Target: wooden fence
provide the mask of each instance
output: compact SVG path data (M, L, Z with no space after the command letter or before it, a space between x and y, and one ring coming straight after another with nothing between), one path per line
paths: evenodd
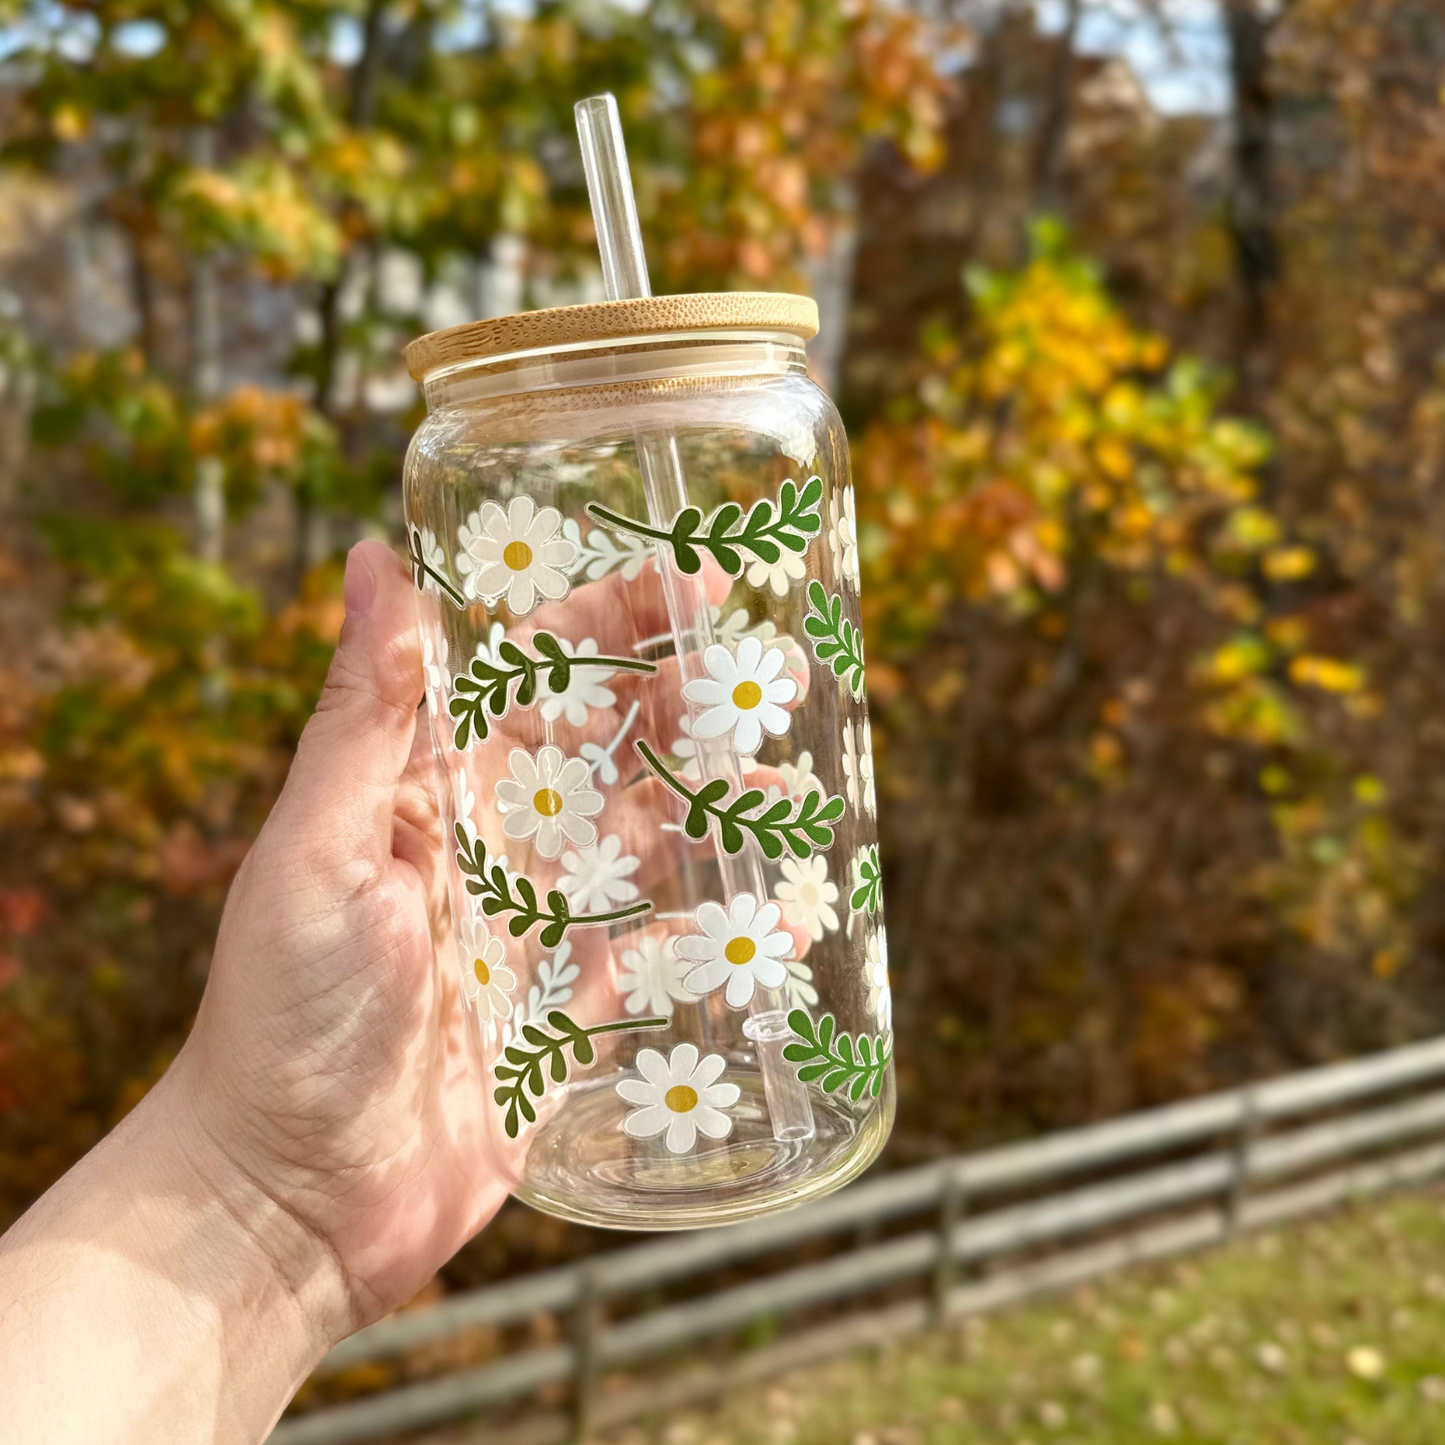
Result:
M570 1385L570 1409L535 1410L485 1436L490 1445L553 1445L814 1361L1083 1282L1135 1262L1160 1259L1217 1243L1236 1231L1268 1227L1353 1198L1445 1173L1445 1045L1441 1039L971 1155L870 1178L811 1206L728 1228L673 1235L451 1298L438 1306L390 1317L348 1339L325 1357L318 1374L395 1358L473 1327L518 1325L546 1314L570 1321L561 1342L517 1350L491 1363L282 1420L270 1445L331 1445L402 1433L533 1398L542 1386ZM601 1391L600 1380L706 1339L732 1335L761 1320L788 1321L802 1315L762 1348L713 1351L722 1363L679 1367ZM808 1318L850 1299L863 1306L818 1324ZM641 1294L652 1307L626 1309Z

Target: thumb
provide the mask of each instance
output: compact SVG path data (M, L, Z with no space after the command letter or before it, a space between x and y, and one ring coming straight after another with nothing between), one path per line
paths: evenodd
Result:
M382 865L391 856L393 811L397 786L410 756L423 689L422 667L413 584L401 560L383 543L363 540L348 554L345 577L346 618L317 708L305 728L279 805L301 849L320 867L337 867L355 863L369 870Z

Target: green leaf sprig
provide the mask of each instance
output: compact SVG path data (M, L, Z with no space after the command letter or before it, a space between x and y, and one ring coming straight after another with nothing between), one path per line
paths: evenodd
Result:
M500 719L511 704L526 709L536 701L539 676L554 695L568 689L573 669L587 667L652 674L658 670L655 664L627 658L567 655L555 635L540 630L530 640L539 657L529 657L517 644L504 639L497 649L500 665L479 657L473 660L468 671L454 677L454 695L449 711L456 720L453 742L458 750L467 750L472 740L486 740L489 729L487 713Z
M808 1013L802 1009L793 1009L788 1016L788 1024L800 1040L784 1045L783 1056L787 1061L801 1065L796 1072L800 1083L818 1080L823 1091L831 1094L847 1084L848 1096L856 1103L867 1093L876 1098L881 1090L884 1072L892 1057L892 1038L860 1034L855 1041L847 1032L837 1032L834 1014L825 1014L816 1029Z
M414 583L419 591L424 591L430 581L459 609L467 610L468 602L447 577L427 560L425 553L420 529L413 524L408 530L409 555Z
M818 661L831 668L835 675L845 680L854 698L861 698L864 690L863 634L843 614L843 601L841 595L829 596L819 581L813 580L808 584L807 595L810 608L803 625Z
M678 512L668 530L657 529L592 502L586 509L595 518L611 528L670 545L680 572L691 575L701 571L701 552L708 552L728 576L739 576L744 569L746 552L770 565L779 562L783 547L799 555L807 551L810 538L822 529L818 509L822 494L822 480L815 474L800 489L791 479L782 483L776 503L764 498L754 503L743 520L743 507L735 501L724 502L706 521L700 508L689 505Z
M757 788L745 791L726 807L720 806L731 789L726 779L713 779L694 791L667 767L644 740L634 746L655 775L690 805L683 827L687 836L697 841L706 838L710 821L717 822L722 849L731 856L740 852L751 835L769 861L779 859L785 850L798 858L808 858L815 850L824 851L833 846L834 836L832 825L844 813L845 799L836 795L824 800L820 792L810 790L800 799L784 797L767 806L766 794Z
M546 896L546 908L540 905L536 886L524 876L515 877L515 887L500 864L494 864L488 870L485 844L479 839L471 840L461 824L456 824L458 845L457 862L464 876L467 892L482 898L482 912L489 917L502 913L512 913L507 929L513 937L521 937L539 923L545 925L539 937L543 947L550 949L558 947L569 928L617 922L650 911L653 905L647 901L607 913L571 914L567 898L559 889L551 889Z
M857 882L850 895L849 906L853 912L871 914L877 913L881 906L881 867L878 846L874 844L862 847L854 864Z
M504 1058L493 1069L500 1083L494 1092L494 1100L505 1109L504 1126L509 1137L517 1138L523 1118L529 1125L536 1122L536 1112L527 1093L540 1098L546 1089L545 1065L553 1083L565 1083L570 1069L565 1051L570 1048L577 1067L592 1065L596 1055L591 1040L598 1035L633 1030L667 1028L670 1021L662 1017L615 1021L584 1028L558 1009L548 1012L546 1022L555 1033L549 1033L534 1024L523 1024L520 1037L530 1048L517 1041L505 1047Z

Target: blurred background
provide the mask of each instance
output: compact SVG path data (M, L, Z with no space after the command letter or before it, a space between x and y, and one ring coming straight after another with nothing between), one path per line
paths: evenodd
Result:
M849 423L857 488L901 1091L890 1162L912 1164L1426 1036L1445 1017L1445 26L1432 0L101 0L3 0L0 25L0 1224L8 1222L137 1101L179 1048L199 997L225 889L279 786L340 628L340 557L358 536L399 537L399 463L421 405L399 350L423 329L602 295L570 107L577 97L613 89L625 119L655 289L803 289L818 297L824 324L810 360ZM599 1239L515 1207L447 1269L438 1291L577 1256Z

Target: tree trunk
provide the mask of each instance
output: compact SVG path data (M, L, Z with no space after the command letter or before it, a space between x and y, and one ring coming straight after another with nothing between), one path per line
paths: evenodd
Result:
M219 285L214 254L202 251L195 253L191 267L191 357L193 393L200 407L216 401L221 392L221 350ZM224 466L218 457L204 457L198 460L194 481L194 506L197 554L203 561L218 564L223 560L226 522ZM190 135L189 153L192 166L208 168L215 165L214 132L208 127L197 127Z
M1254 0L1222 0L1229 43L1234 115L1234 174L1229 206L1229 219L1241 296L1236 354L1247 393L1257 393L1262 384L1268 331L1269 294L1280 272L1280 256L1274 227L1275 211L1271 157L1273 100L1269 84L1269 37L1274 21L1265 18Z
M323 284L318 301L320 332L316 401L317 410L335 425L338 407L337 388L339 362L343 345L344 318L340 314L341 297L349 275L348 257L343 255L336 278ZM352 128L364 128L374 119L381 66L382 35L381 24L387 0L368 0L364 22L362 48L352 73L346 120ZM297 563L303 573L331 555L330 518L324 498L301 496L298 500Z
M1073 85L1076 63L1076 37L1082 9L1082 0L1067 0L1064 26L1059 36L1044 97L1034 169L1034 188L1036 204L1040 209L1055 209L1058 205L1061 162L1071 114Z

